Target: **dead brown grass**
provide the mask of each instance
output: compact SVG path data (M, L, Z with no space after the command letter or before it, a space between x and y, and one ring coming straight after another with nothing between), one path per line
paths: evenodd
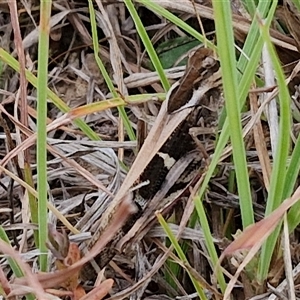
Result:
M121 186L124 191L129 189L134 181L131 177L122 185L127 172L120 161L130 168L136 155L136 142L128 140L116 109L112 108L84 116L84 121L101 137L102 141L89 141L73 123L67 122L54 127L48 135L48 166L49 200L60 214L49 213L49 222L60 229L64 228L70 236L71 241L79 245L80 250L86 248L88 238L85 233L97 231L98 222L105 210L113 204L112 195L119 195ZM72 109L111 97L94 58L87 2L80 1L54 1L51 22L49 76L49 87ZM191 299L195 297L193 288L185 272L187 267L183 265L177 279L173 276L173 285L166 274L172 277L166 260L171 254L161 242L167 236L158 225L144 228L147 236L132 246L126 254L116 256L104 272L99 272L99 281L108 278L99 289L94 289L90 297L84 296L71 285L76 297L71 293L56 292L59 297L70 297L74 299L101 299L109 291L109 299L176 299ZM46 299L45 288L55 288L73 272L78 272L82 264L96 255L113 234L112 229L116 230L130 214L130 205L120 220L113 225L92 252L75 262L60 274L32 275L36 270L37 252L33 244L33 231L36 225L31 223L29 214L28 195L18 181L13 182L9 174L2 174L0 192L1 224L6 231L17 253L1 242L0 247L2 251L19 261L27 276L25 280L13 281L6 259L2 258L0 279L5 292L14 296L34 291L38 299ZM150 70L149 61L124 4L118 1L95 4L101 49L100 55L118 90L122 96L143 93L159 93L163 92L156 73ZM27 153L16 147L23 138L20 132L21 126L31 137L31 145L34 145L34 133L36 129L36 90L29 84L24 91L19 88L27 85L19 82L18 75L7 67L1 75L1 97L2 127L0 151L9 167L9 171L20 177L24 166L23 161L30 162L32 173L35 174L35 148L31 146ZM230 173L233 167L229 159L220 164L206 197L206 207L216 244L221 252L228 243L228 239L240 226L238 200L234 190L229 190ZM247 151L255 212L258 220L263 217L271 163L268 156L270 131L266 123L262 120L247 136ZM208 291L208 299L218 299L220 295L213 285L210 266L200 228L193 229L185 227L192 212L192 199L178 203L173 207L172 228L175 234L181 232L181 238L187 241L189 259L195 273ZM19 1L17 9L19 25L26 68L36 73L39 9L37 1ZM287 76L291 74L299 58L299 35L293 13L288 15L278 6L278 19L286 26L290 36L275 29L271 32ZM155 47L164 41L186 34L181 30L141 6L138 11ZM127 112L138 135L142 135L140 121L146 130L146 136L155 119L161 106L157 100L138 105L128 105ZM234 299L258 299L258 294L266 293L265 300L275 289L261 285L243 273L233 293ZM13 22L8 5L2 0L0 8L1 47L11 53L17 54L13 38ZM200 31L192 4L186 5L184 1L158 1L166 8L174 12ZM238 0L233 5L236 44L242 44L249 29L247 15ZM210 2L205 0L198 11L208 37L213 41L213 14ZM285 280L283 260L281 256L272 263L269 283L276 287ZM299 112L299 76L295 75L289 85L295 110ZM250 107L244 115L246 121L257 112L257 92L250 93ZM297 233L293 236L291 257L294 265L299 263L299 246ZM174 67L166 71L167 77L173 82L182 76L184 67ZM50 102L48 108L49 124L64 115ZM239 266L241 256L226 260L225 267L230 274ZM144 165L136 166L128 174L134 176L144 169L148 156ZM81 283L87 291L94 282L95 277ZM294 117L293 134L298 136L298 119ZM19 151L19 160L11 160L14 151ZM74 227L66 228L63 223L67 219ZM73 236L71 230L81 232ZM51 261L50 270L56 269ZM149 141L149 154L153 151ZM111 278L115 283L111 290ZM20 103L19 98L28 100Z

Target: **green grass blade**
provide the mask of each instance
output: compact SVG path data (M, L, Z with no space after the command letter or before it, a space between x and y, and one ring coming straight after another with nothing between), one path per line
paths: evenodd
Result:
M205 40L203 36L200 33L190 26L185 22L173 14L156 3L148 0L137 0L137 2L141 3L150 10L151 10L157 14L162 16L167 19L172 23L186 32L198 40L203 43L206 42L206 45L210 48L214 50L216 50L216 46L211 42L209 40Z
M285 82L285 77L278 57L269 35L269 27L265 25L261 25L261 31L267 47L273 66L276 75L279 92L278 96L280 107L280 120L278 141L275 153L272 173L271 175L270 186L266 209L266 215L268 215L282 203L283 199L283 195L286 179L286 170L289 147L290 147L290 135L289 133L291 125L290 100L289 92ZM268 271L272 255L278 236L279 230L276 230L268 239L266 243L263 245L262 249L259 272L259 280L262 281L266 278Z
M215 250L214 244L211 236L209 224L204 211L203 206L200 202L203 196L206 191L209 181L212 176L222 154L224 148L228 140L229 136L229 129L228 120L226 120L223 127L221 132L210 164L205 177L198 194L198 198L194 200L197 211L199 221L203 230L204 236L209 253L212 261L216 261ZM242 76L238 87L240 107L242 107L246 100L251 82L253 81L254 76L261 53L263 45L263 40L261 36L259 36L254 44L253 42L254 46L249 53L249 60L246 60L246 63L240 63L239 68L242 72ZM249 34L247 38L245 45L247 44L247 40L252 38L249 35L255 34L255 26L251 26L252 30ZM273 13L268 14L266 22L270 24L273 18ZM194 216L190 223L193 227L197 219ZM261 12L264 14L267 12L263 11ZM253 44L249 44L248 43L249 47ZM253 22L257 22L255 19Z
M97 30L96 18L95 11L93 5L93 1L89 0L89 6L90 18L91 22L92 34L94 53L95 58L96 62L105 81L108 87L114 98L117 98L119 95L116 90L102 61L99 56L99 46ZM123 121L125 129L131 141L136 140L136 137L128 117L123 106L119 106L121 107L118 107L119 114Z
M0 60L1 60L7 64L13 69L17 72L20 73L20 67L19 62L8 53L2 48L0 48ZM63 112L68 112L70 109L63 100L62 100L53 92L48 88L47 91L47 96L53 103L53 104ZM73 121L82 131L88 137L92 140L100 140L99 136L82 120L81 119L77 119ZM25 71L26 78L36 89L37 87L37 80L36 76L31 73L30 71L26 70Z
M296 7L299 12L300 10L300 1L298 0L292 0L292 1Z
M22 270L16 262L15 260L9 257L7 259L8 263L12 270L14 274L17 278L24 277L24 274ZM5 231L1 225L0 227L0 239L1 239L8 244L10 244L10 242L8 236L7 236ZM26 297L27 300L34 300L35 298L35 296L31 294L27 294Z
M45 272L47 269L47 254L48 250L46 244L48 234L47 223L47 212L48 214L47 205L47 189L48 185L47 180L47 152L46 148L47 140L47 133L46 129L47 121L47 93L48 71L49 38L50 30L49 24L51 13L51 7L52 1L45 0L40 3L40 25L38 51L38 71L37 102L37 176L38 206L38 217L39 237L40 263L40 270Z
M263 45L263 40L261 36L258 36L255 43L253 42L252 35L256 36L256 27L251 25L250 29L251 29L246 40L245 45L248 48L244 51L249 54L249 59L245 60L239 59L237 67L242 72L242 76L238 86L240 106L241 108L245 104L246 98L248 94L249 88L254 76L261 53ZM206 190L209 181L214 171L221 156L223 150L229 138L229 134L228 121L226 121L219 137L213 157L206 175L202 185L199 191L200 198L202 198ZM269 13L267 17L266 23L270 24L273 18L273 14ZM261 12L264 16L266 13L266 7L264 6ZM258 23L255 19L253 22Z
M290 197L294 189L296 182L297 181L300 169L300 135L299 135L296 141L289 165L288 170L287 168L286 180L283 195L283 199ZM290 210L288 213L288 217L289 231L291 232L297 227L300 222L300 202L297 202Z
M124 2L135 24L136 29L146 49L152 63L160 78L162 84L165 91L168 91L170 87L169 81L166 77L160 61L155 50L147 33L135 8L131 0L124 0Z
M231 141L233 149L233 158L235 166L237 185L239 194L242 219L243 226L244 228L254 222L254 218L251 193L250 188L247 165L246 158L246 153L243 141L241 120L240 115L240 105L238 97L238 86L233 31L231 21L231 10L229 1L224 1L220 2L215 0L213 3L215 18L216 33L218 42L218 51L220 60L226 109L228 116Z
M9 257L7 259L10 266L12 270L16 276L17 277L23 277L24 275L23 271L22 270L16 262L16 261ZM5 231L1 225L0 227L0 238L5 242L10 245L10 242L8 237Z
M255 14L256 10L256 4L254 0L241 0L242 3L246 10L248 11L252 18Z
M203 204L200 197L196 196L194 200L195 202L195 206L199 220L204 236L207 249L214 270L218 271L217 272L216 274L218 282L223 293L225 292L226 287L226 283L223 275L219 268L217 268L218 264L218 257L211 233L209 224L207 220L205 209L204 210Z
M243 53L246 55L240 55L237 65L237 67L240 72L238 75L239 80L240 78L244 72L246 67L249 62L248 57L251 57L254 48L257 48L257 43L260 43L262 49L263 41L263 40L261 36L259 26L256 19L254 19L251 24L246 40L243 46ZM270 13L270 2L266 1L260 1L258 5L257 10L262 18L267 18L266 23L266 24L270 24L270 23L273 19L273 14Z
M170 228L167 223L164 219L161 214L157 214L157 217L160 224L166 233L172 244L180 259L183 263L189 264L187 259L178 242L176 238L173 234ZM197 280L188 271L189 276L200 299L206 300L207 299L203 290L203 289Z

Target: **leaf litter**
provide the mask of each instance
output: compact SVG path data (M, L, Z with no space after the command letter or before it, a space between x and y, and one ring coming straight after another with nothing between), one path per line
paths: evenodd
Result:
M106 269L105 276L100 284L85 296L81 286L87 287L88 282L83 282L78 286L83 261L88 261L100 251L106 241L113 236L111 232L101 237L98 246L88 254L81 252L87 242L79 242L79 249L72 241L63 258L54 251L50 268L59 273L35 274L37 253L34 249L32 236L35 224L29 226L27 197L22 180L14 181L12 196L9 193L10 172L2 173L0 192L1 225L5 228L10 239L14 239L12 232L16 233L14 244L24 254L21 256L1 241L0 246L2 252L17 260L27 278L12 280L5 259L1 260L1 282L6 294L19 295L32 291L40 299L48 299L47 291L62 297L70 296L74 299L101 299L110 292L110 299L156 299L194 299L190 282L185 279L184 270L181 275L180 289L176 289L165 277L167 267L165 263L171 252L159 246L161 242L158 237L166 239L159 226L151 227L149 234L128 253L118 255ZM124 157L125 166L131 166L135 157L136 143L128 141L127 136L121 136L124 131L115 107L83 114L82 118L104 141L89 141L71 121L75 116L63 113L49 102L48 113L49 123L48 144L48 170L49 198L61 215L51 212L49 220L60 233L66 219L71 225L67 231L94 232L100 217L113 203L111 195L120 195L127 192L135 180L126 178L128 184L122 186L127 173L119 159ZM92 41L89 23L88 7L85 1L78 1L75 8L69 1L53 2L50 39L51 59L49 66L49 86L75 113L80 112L81 106L112 97L100 73L91 49ZM163 92L157 74L147 69L146 64L141 64L142 53L132 20L128 16L122 2L107 3L96 1L95 9L101 38L100 56L119 91L122 96L140 93ZM289 281L300 273L279 259L270 271L276 279L264 290L260 291L255 280L246 280L242 268L245 252L240 257L241 261L231 253L233 247L241 248L258 246L265 233L261 229L269 230L288 209L285 202L278 208L275 220L271 215L247 229L227 249L228 239L220 228L226 226L225 222L212 226L216 244L223 253L233 257L225 259L224 267L233 275L236 268L243 273L236 285L230 286L236 290L232 295L237 299L252 299L268 291L271 299L275 299L275 294L284 295L291 285L283 273L283 267L290 269ZM12 139L18 146L8 153L5 144L8 136L1 132L0 137L3 142L1 146L2 168L7 165L11 173L16 171L9 166L13 158L30 148L33 174L36 167L34 150L36 126L35 122L36 90L32 87L27 88L28 110L30 114L28 128L24 128L19 122L15 107L18 88L18 76L6 67L1 79L2 113L9 127ZM245 113L245 129L254 205L257 220L262 219L270 174L269 152L270 148L269 127L261 121L262 107L257 108L257 96L250 93L251 112ZM288 0L288 6L278 7L278 15L289 29L291 37L272 29L273 41L280 49L280 57L286 68L289 79L295 113L294 129L298 126L299 95L297 91L299 82L297 61L299 43L297 31L299 16ZM186 228L193 207L178 204L171 219L173 223L177 222L181 226L172 226L173 231L190 245L190 265L182 268L191 268L213 286L206 247L203 242L201 228ZM211 221L219 218L221 212L229 212L227 216L238 219L238 200L235 194L228 191L229 172L235 167L225 158L231 154L229 146L220 162L218 172L211 181L205 204ZM36 24L39 20L37 1L24 1L18 2L19 22L23 26L22 38L28 66L35 72L38 35ZM171 26L165 29L165 21L141 6L139 10L142 20L146 23L150 15L150 24L145 24L154 41L158 43L168 35L172 37L172 30L183 37L184 32ZM160 106L156 100L142 105L128 105L127 112L134 129L138 128L138 119L144 119L152 125ZM239 2L235 1L233 20L236 32L236 40L242 44L250 26L249 21ZM0 25L2 36L1 47L10 50L12 32L8 6L1 2ZM158 3L171 11L189 14L191 20L195 19L194 8L190 1L163 1ZM213 17L209 0L202 4L198 4L200 17L204 19L209 32ZM178 80L182 75L183 67L175 67L165 71L169 80ZM148 155L140 166L133 165L129 172L133 177L142 170L150 159ZM21 145L18 129L23 130L30 138ZM298 264L296 242L291 254L293 266ZM122 220L130 215L132 208L127 204ZM151 33L151 26L157 26L156 35ZM64 290L44 290L56 288L58 283ZM148 154L152 156L156 149L150 149ZM207 293L207 299L214 299L212 294ZM116 222L115 230L123 222ZM237 229L240 225L238 220L234 225ZM241 286L246 290L248 284L249 290L243 293ZM20 257L27 261L31 267L23 262ZM292 201L297 200L296 191Z

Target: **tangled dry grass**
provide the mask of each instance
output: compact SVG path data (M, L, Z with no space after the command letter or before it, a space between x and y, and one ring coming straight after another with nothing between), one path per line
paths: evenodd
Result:
M137 143L126 135L123 122L116 107L85 115L82 119L100 137L102 141L90 141L74 123L61 124L48 133L48 146L47 169L49 202L61 214L49 209L48 222L59 229L64 228L70 237L61 236L53 229L54 239L69 249L68 239L77 244L83 253L90 237L97 228L99 218L111 203L113 195L117 193L136 155ZM197 297L186 271L192 271L172 254L162 242L167 236L160 226L153 226L144 238L125 255L117 255L104 272L99 272L99 278L112 278L115 283L111 290L112 281L105 281L101 288L87 297L78 290L72 295L79 281L79 267L72 269L76 276L68 283L64 282L60 291L50 291L60 297L70 297L74 299L102 299L110 289L110 295L106 299L192 299ZM112 98L94 57L88 4L84 1L62 1L53 1L50 37L49 88L72 109L85 105ZM164 93L157 74L153 71L132 19L122 1L95 1L94 6L96 13L101 58L120 95L125 98L129 95ZM0 148L2 161L8 161L7 170L23 179L24 162L29 158L33 182L36 182L36 153L33 140L26 155L20 150L16 159L9 159L14 148L21 143L24 130L30 135L36 132L36 114L37 96L35 87L29 83L27 90L28 127L24 129L18 119L24 107L20 101L19 74L7 66L2 68L1 81L1 141ZM0 184L0 198L1 224L22 259L30 264L33 272L37 272L37 252L32 237L37 224L31 224L28 193L18 181L7 173L2 173ZM266 184L271 167L268 152L271 148L269 124L263 119L253 130L254 116L257 111L257 96L261 91L253 89L249 97L249 105L243 113L243 122L246 129L249 124L246 140L247 157L256 220L263 219L268 188ZM216 245L221 252L229 242L230 234L242 227L239 212L239 200L235 190L230 188L231 173L234 168L230 159L222 159L206 195L206 209ZM298 86L299 80L297 65L299 54L298 12L285 10L285 6L278 6L276 17L289 35L273 26L271 34L287 78L291 76L288 84L293 102L293 118L292 135L295 140L298 134L299 96ZM205 287L207 300L221 298L220 292L213 286L212 270L200 227L182 229L181 223L192 203L183 201L174 210L171 227L174 233L181 231L181 239L186 241L187 256L196 278ZM39 13L39 2L23 0L18 3L18 12L23 49L26 57L26 67L33 73L37 73L37 52ZM247 272L252 272L251 267L243 274L232 295L236 299L269 299L271 293L284 295L284 289L278 290L274 289L285 279L283 258L272 261L267 288L253 278L247 278ZM165 1L155 1L179 17L200 32L199 16L208 39L214 40L214 17L211 2ZM165 41L187 36L184 31L138 3L134 3L155 48ZM141 129L146 128L146 135L160 109L160 97L136 105L130 104L125 108L131 125L137 135L144 135ZM1 48L12 54L16 54L10 9L6 1L0 1L0 14ZM250 26L249 17L239 1L232 1L232 8L236 44L242 46ZM27 291L25 282L9 283L13 276L5 258L1 262L1 283L4 291L22 295ZM173 83L183 75L184 66L177 66L175 61L166 71L167 78ZM49 100L47 114L49 124L65 114ZM291 242L293 266L299 263L299 246L297 232ZM225 262L224 267L232 274L242 258L234 257ZM165 263L168 257L183 267L177 278L173 276L174 266L170 261ZM80 283L88 291L96 278L89 278ZM36 287L41 299L45 298L44 290L40 290L37 282L30 283L27 278L27 284ZM65 220L69 221L80 234L72 234L71 229L65 227ZM49 270L66 268L53 264L55 258L51 255ZM74 258L73 265L79 260L77 250L67 258ZM45 277L44 281L51 281L50 287L54 288L54 278ZM268 157L263 166L261 157ZM260 77L264 78L262 67ZM60 253L56 253L56 261Z

